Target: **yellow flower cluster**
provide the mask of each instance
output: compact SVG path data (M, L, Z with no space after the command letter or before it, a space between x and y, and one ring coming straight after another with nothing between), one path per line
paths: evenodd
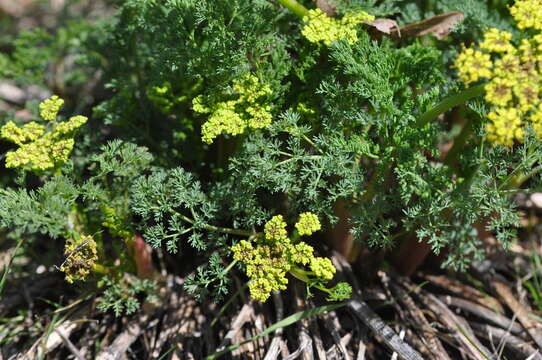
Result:
M302 30L302 34L311 42L317 43L321 42L329 46L333 41L344 40L351 44L358 41L356 29L358 25L368 21L373 21L375 17L364 12L354 13L347 13L340 19L328 17L322 10L318 9L309 10L308 15L303 18L305 25Z
M247 127L253 129L259 129L267 127L271 124L272 120L271 107L268 105L262 105L261 101L273 93L269 85L262 85L257 77L251 74L247 74L241 78L234 81L232 87L237 96L237 99L220 102L209 106L203 103L203 98L199 96L193 99L193 110L199 113L210 114L208 120L202 125L202 140L206 143L211 144L217 136L224 133L232 135L237 135L243 133Z
M81 236L77 239L71 239L67 240L64 250L64 254L66 258L63 264L61 265L60 270L65 273L65 279L70 283L77 281L84 280L95 266L98 259L96 243L92 237L88 236Z
M456 60L455 65L461 79L466 85L483 80L488 81L484 86L486 101L495 107L488 115L489 122L486 126L487 139L495 144L510 147L523 140L526 126L531 125L538 136L542 137L542 116L540 112L542 79L542 34L537 34L531 37L524 38L517 44L512 43L512 34L492 28L485 33L483 42L479 43L479 49L468 48L463 50ZM522 29L531 28L542 31L542 1L519 0L509 9L518 23L517 28Z
M518 23L517 27L521 30L531 28L538 30L542 30L542 2L539 0L521 0L516 2L510 9L511 14Z
M315 232L321 229L321 225L318 218L315 214L309 212L305 212L300 214L299 219L295 226L298 231L299 235L303 236L304 235L310 235Z
M241 241L232 247L234 260L242 262L246 265L246 274L250 278L249 289L251 297L262 302L266 301L273 290L285 290L288 283L287 273L297 266L308 266L313 273L309 273L314 280L319 282L331 280L336 270L329 259L314 256L314 248L304 242L293 243L289 237L286 228L287 224L281 215L276 215L264 225L264 234L255 240L254 244L246 240ZM304 213L303 222L309 226L312 231L316 230L314 219L320 225L315 214ZM311 219L308 223L306 219Z
M21 127L17 126L14 122L10 121L0 129L0 137L10 141L20 146L16 151L6 153L6 167L11 168L20 167L31 171L40 172L56 168L66 162L73 148L74 144L73 136L74 132L86 122L87 118L83 116L77 116L71 117L67 122L57 122L57 114L64 101L56 96L53 96L40 104L40 114L43 119L50 122L48 131L45 126L35 122L31 122Z

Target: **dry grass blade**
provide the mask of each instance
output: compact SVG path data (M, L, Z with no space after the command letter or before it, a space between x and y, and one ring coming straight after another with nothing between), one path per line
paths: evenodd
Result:
M418 308L409 294L393 281L391 281L390 284L391 289L395 296L402 303L403 303L410 316L422 333L420 335L429 352L426 357L436 360L450 360L450 358L439 339L435 334L435 330L431 326L422 311Z
M525 359L530 357L534 360L542 360L542 356L539 351L523 340L513 335L508 331L485 324L480 324L471 322L470 324L477 335L490 341L497 341L503 344L503 346L508 348L518 356L518 358Z
M518 324L507 318L484 307L466 300L449 296L444 296L440 299L450 306L455 307L472 314L486 321L491 324L498 326L503 329L507 329L512 333L516 335L521 335L525 333L524 329Z
M96 360L119 360L123 358L128 349L137 339L144 329L146 324L150 317L148 314L141 313L134 319L130 321L123 332L115 338L112 344L98 353Z
M480 342L475 336L474 333L466 321L461 317L457 316L441 301L433 295L426 293L422 290L417 288L407 279L402 279L401 285L405 286L407 290L411 292L417 296L423 304L433 312L442 324L453 330L454 336L458 342L471 358L475 360L481 360L494 359L490 351L484 346Z
M417 274L417 275L444 290L455 295L466 299L491 309L496 312L500 313L504 313L504 309L500 302L494 298L468 285L444 275Z

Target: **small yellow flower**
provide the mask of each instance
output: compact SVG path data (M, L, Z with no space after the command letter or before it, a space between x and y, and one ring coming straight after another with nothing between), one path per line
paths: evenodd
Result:
M466 48L461 52L456 60L455 67L458 69L461 80L467 85L483 78L490 78L492 75L491 69L493 65L491 61L490 55L471 48Z
M530 28L538 30L542 30L542 2L539 0L517 0L514 5L510 9L511 14L517 22L518 29L522 30Z
M334 41L344 40L351 44L358 41L356 29L358 25L368 21L373 21L375 17L364 12L354 13L346 13L341 20L329 17L321 10L317 9L309 10L308 15L303 18L305 25L302 30L302 34L311 42L315 43L322 42L328 46Z
M312 280L319 284L329 281L333 276L336 270L329 259L315 257L313 247L303 242L293 244L289 238L285 222L281 214L270 219L264 226L264 234L257 238L254 245L248 241L243 240L231 247L234 260L244 263L246 267L246 274L249 278L249 288L251 297L262 302L269 298L271 291L286 290L288 282L287 274L295 270L302 270L296 266L307 266L311 269L312 273L305 271ZM301 232L305 231L309 233L320 229L320 224L316 215L309 213L300 214Z
M513 108L497 108L497 109L489 113L488 117L491 122L486 125L487 138L495 144L510 147L514 145L514 141L518 141L521 142L525 133L519 111Z
M67 240L65 245L64 252L66 258L63 264L61 265L60 270L64 272L66 281L70 283L83 280L87 277L96 264L98 259L96 243L92 237L88 236L81 236L80 238Z
M202 126L202 141L211 145L215 138L222 134L238 135L245 132L246 128L259 129L268 127L272 121L271 106L261 104L262 100L272 94L271 89L269 85L262 85L257 77L251 74L246 75L234 81L232 87L237 96L237 99L219 102L210 106L204 103L202 96L197 96L192 101L193 111L204 114L210 114L208 119Z
M254 255L254 249L252 245L249 241L243 240L242 240L231 248L233 252L233 256L234 260L239 261L245 262L247 263L251 261Z
M540 103L533 113L531 115L529 118L530 123L531 122L533 129L536 133L538 137L542 137L542 103Z
M54 121L60 109L64 103L64 100L60 98L56 95L52 95L49 99L44 100L39 106L40 110L40 114L42 118L48 121Z
M313 247L303 242L294 245L290 245L287 250L289 257L293 263L298 264L306 265L310 262L313 257L314 250Z
M276 215L270 220L265 224L264 229L265 239L279 242L287 239L287 232L286 227L287 225L283 219L282 215Z
M315 257L310 261L310 269L314 272L316 277L325 280L331 280L335 274L336 270L329 258Z
M56 117L61 105L64 101L57 96L53 96L40 104L40 113L44 120L52 122L51 129L46 132L46 127L36 122L31 122L21 127L10 121L0 129L0 136L18 145L19 149L6 153L6 167L11 168L22 168L32 171L40 172L52 169L61 165L67 161L74 145L73 134L76 130L86 123L88 119L83 116L75 116L64 122L57 122Z
M310 235L315 232L321 229L321 225L317 216L310 212L307 212L300 214L299 219L295 226L301 236L306 235Z
M515 47L511 44L512 34L508 32L502 31L495 28L490 28L484 35L484 41L480 44L480 48L489 52L502 53L511 53L515 52Z
M508 105L513 99L513 90L514 84L510 80L498 77L496 77L486 84L485 89L486 92L485 97L487 101L494 105L504 107Z

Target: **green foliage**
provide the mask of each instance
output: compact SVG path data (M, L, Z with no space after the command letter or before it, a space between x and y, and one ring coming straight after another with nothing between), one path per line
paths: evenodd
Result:
M105 88L89 96L93 104L69 105L66 112L91 114L68 162L55 174L29 174L16 178L13 172L3 172L0 194L0 228L10 231L10 236L44 242L91 236L96 243L98 263L90 283L107 274L101 309L130 314L139 306L138 294L148 292L149 283L124 280L124 275L137 273L138 250L132 243L139 233L152 248L165 248L167 261L177 265L185 279L185 288L196 297L222 299L228 294L232 271L239 270L232 261L232 247L260 239L268 220L281 213L286 224L294 224L299 214L310 212L322 221L322 233L306 241L324 256L332 228L340 220L349 225L355 239L372 248L389 249L413 237L427 241L435 253L447 251L443 265L461 271L484 255L476 229L483 225L506 247L514 237L519 221L511 197L519 187L540 188L542 147L532 134L510 149L492 145L484 140L487 106L482 99L465 99L452 64L462 44L478 40L487 26L512 29L504 2L363 0L339 2L338 15L362 10L376 16L393 17L402 24L418 21L446 11L463 11L467 19L442 42L430 36L397 39L372 37L363 24L348 29L358 33L347 41L340 40L314 44L302 36L303 21L277 3L265 0L122 0L113 15L94 24L83 22L66 23L55 33L38 29L19 35L10 52L0 58L1 75L23 83L39 83L50 74L51 64L71 56L78 58L62 82L76 85L99 73ZM250 131L232 131L225 122L240 119L248 122L264 113L265 126L250 126ZM348 284L340 283L329 291L329 301L344 300L351 289ZM328 280L331 266L323 259L310 270ZM437 104L450 99L461 105L449 112ZM294 243L313 225L310 221L289 239ZM219 129L204 141L207 121ZM57 254L58 265L65 261L65 254ZM452 140L455 144L449 154L444 151ZM12 114L4 114L2 121L12 120ZM294 276L309 282L300 271ZM243 78L250 86L239 88Z
M115 316L128 315L135 313L139 308L141 303L141 299L146 302L154 302L157 300L156 295L155 283L149 280L136 279L116 281L110 278L106 277L101 281L105 289L99 302L97 308L102 311L113 311Z

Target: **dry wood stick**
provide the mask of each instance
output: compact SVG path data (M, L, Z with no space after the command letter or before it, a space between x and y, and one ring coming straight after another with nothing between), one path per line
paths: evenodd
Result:
M454 314L444 303L434 296L426 293L409 283L406 278L402 283L407 289L417 295L422 302L435 314L441 323L454 330L454 335L458 342L463 345L463 348L472 359L479 360L485 360L494 358L489 350L483 346L475 336L474 333L466 321L461 317Z
M413 349L406 343L400 339L396 333L364 302L358 299L351 299L348 303L348 307L354 312L359 319L363 322L374 332L377 337L381 338L384 343L393 351L398 353L399 357L404 360L423 360L420 354Z
M516 335L521 335L525 333L525 330L518 324L504 316L492 311L487 308L466 300L460 298L449 296L441 296L440 299L447 304L465 311L474 315L486 321L503 329L508 329L512 333Z
M539 351L523 340L513 335L508 331L485 324L481 324L472 322L470 324L475 332L481 337L491 341L494 339L502 343L523 359L531 357L532 360L542 360L542 356Z
M542 327L529 316L531 312L526 306L521 304L516 298L510 288L500 276L495 275L490 283L493 289L506 304L515 314L520 322L540 349L542 349Z
M504 313L504 308L496 299L474 288L454 279L452 279L444 275L440 275L418 274L420 277L441 288L456 295L491 309L499 313Z
M123 332L117 336L111 345L99 352L96 358L98 360L121 360L128 349L136 340L144 329L146 324L150 317L148 314L142 313L129 322Z
M441 342L435 334L435 330L433 329L423 313L416 305L411 296L392 280L390 284L391 289L395 295L405 306L412 319L421 329L423 339L429 351L428 357L435 360L451 360L448 354L445 350Z

